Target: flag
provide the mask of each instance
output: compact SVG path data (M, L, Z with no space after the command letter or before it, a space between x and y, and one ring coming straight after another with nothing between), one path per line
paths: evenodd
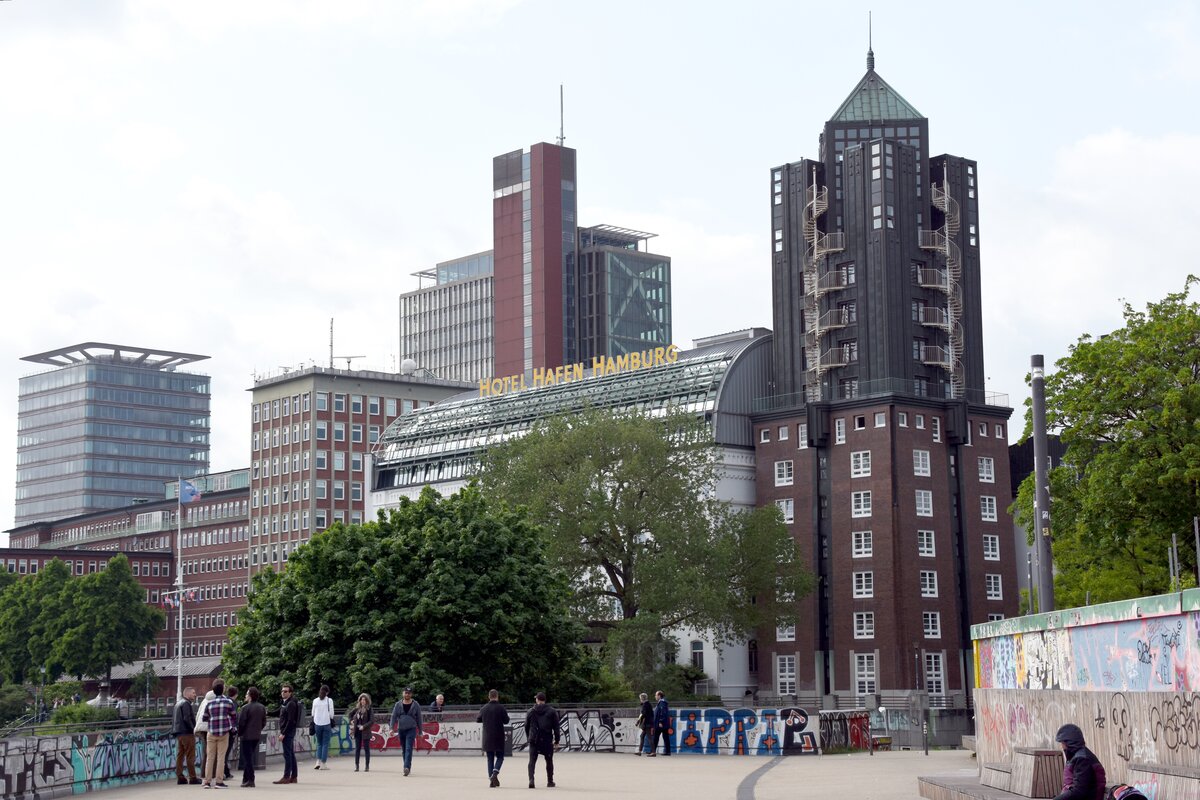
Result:
M201 498L201 493L194 484L189 481L180 479L179 500L181 504L187 504Z

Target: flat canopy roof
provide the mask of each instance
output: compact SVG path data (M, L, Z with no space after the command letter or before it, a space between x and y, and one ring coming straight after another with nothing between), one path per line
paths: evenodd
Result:
M183 365L209 359L207 355L192 354L173 351L95 342L87 342L21 358L26 361L55 366L66 366L88 362L119 363L151 369L173 369Z

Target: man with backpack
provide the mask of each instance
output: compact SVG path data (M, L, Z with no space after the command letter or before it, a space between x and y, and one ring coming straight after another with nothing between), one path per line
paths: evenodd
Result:
M554 775L553 754L559 743L560 738L559 725L559 716L556 710L546 702L545 692L537 692L535 699L535 706L528 712L525 723L525 730L529 746L529 788L535 788L535 770L538 754L542 755L545 760L548 787L555 787Z

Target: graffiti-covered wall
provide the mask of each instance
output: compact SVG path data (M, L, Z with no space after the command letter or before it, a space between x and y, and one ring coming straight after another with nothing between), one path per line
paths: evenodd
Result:
M1152 799L1170 796L1200 796L1200 589L1183 592L1010 619L974 626L972 633L976 658L976 739L980 763L1008 763L1016 747L1053 747L1057 728L1067 722L1081 725L1089 748L1103 761L1111 783L1134 783ZM1165 765L1158 771L1138 770L1135 765ZM1167 775L1168 767L1181 768L1182 775Z
M0 739L0 796L3 800L57 797L147 781L174 779L176 740L163 729L133 729L71 735ZM822 746L866 747L870 740L866 712L840 712L817 719L804 709L794 708L680 709L672 712L669 736L674 752L702 755L775 756L785 754L817 754ZM609 710L567 711L560 718L560 741L564 748L579 751L636 752L641 732L623 709L619 714ZM473 712L450 712L426 717L415 746L420 753L431 755L479 755L482 732ZM386 720L374 725L370 745L375 751L400 750L399 743ZM508 732L514 751L526 749L523 710L510 712L513 719ZM332 753L352 755L355 743L342 716ZM264 733L262 747L268 756L281 754L280 739L273 719ZM302 758L312 750L306 729L296 736L296 751ZM196 764L203 764L203 746L197 746Z
M706 708L672 710L669 736L673 752L707 755L770 755L819 753L820 733L818 721L802 708L733 709ZM560 742L563 749L582 751L635 752L640 743L640 733L632 716L619 716L610 711L597 710L573 711L560 714ZM481 744L481 728L471 713L450 712L426 717L415 745L416 751L437 754L479 753ZM370 744L373 750L399 749L400 744L389 724L384 721L374 724ZM844 721L830 721L831 734L847 741L866 741L860 730L866 722L853 722L848 718ZM523 712L509 712L514 720L507 732L515 752L527 748ZM337 750L342 754L353 754L354 741L344 718L337 732Z

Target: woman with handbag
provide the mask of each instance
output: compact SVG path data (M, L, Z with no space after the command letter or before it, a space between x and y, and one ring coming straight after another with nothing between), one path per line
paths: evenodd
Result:
M374 719L370 695L362 692L358 697L357 703L349 717L349 728L354 737L355 745L355 771L359 771L360 753L365 752L365 771L369 771L370 761L370 744Z
M312 723L312 731L316 737L316 758L317 762L313 769L328 769L327 759L332 733L332 727L334 712L334 704L327 685L322 685L319 690L319 696L312 701L311 713Z

